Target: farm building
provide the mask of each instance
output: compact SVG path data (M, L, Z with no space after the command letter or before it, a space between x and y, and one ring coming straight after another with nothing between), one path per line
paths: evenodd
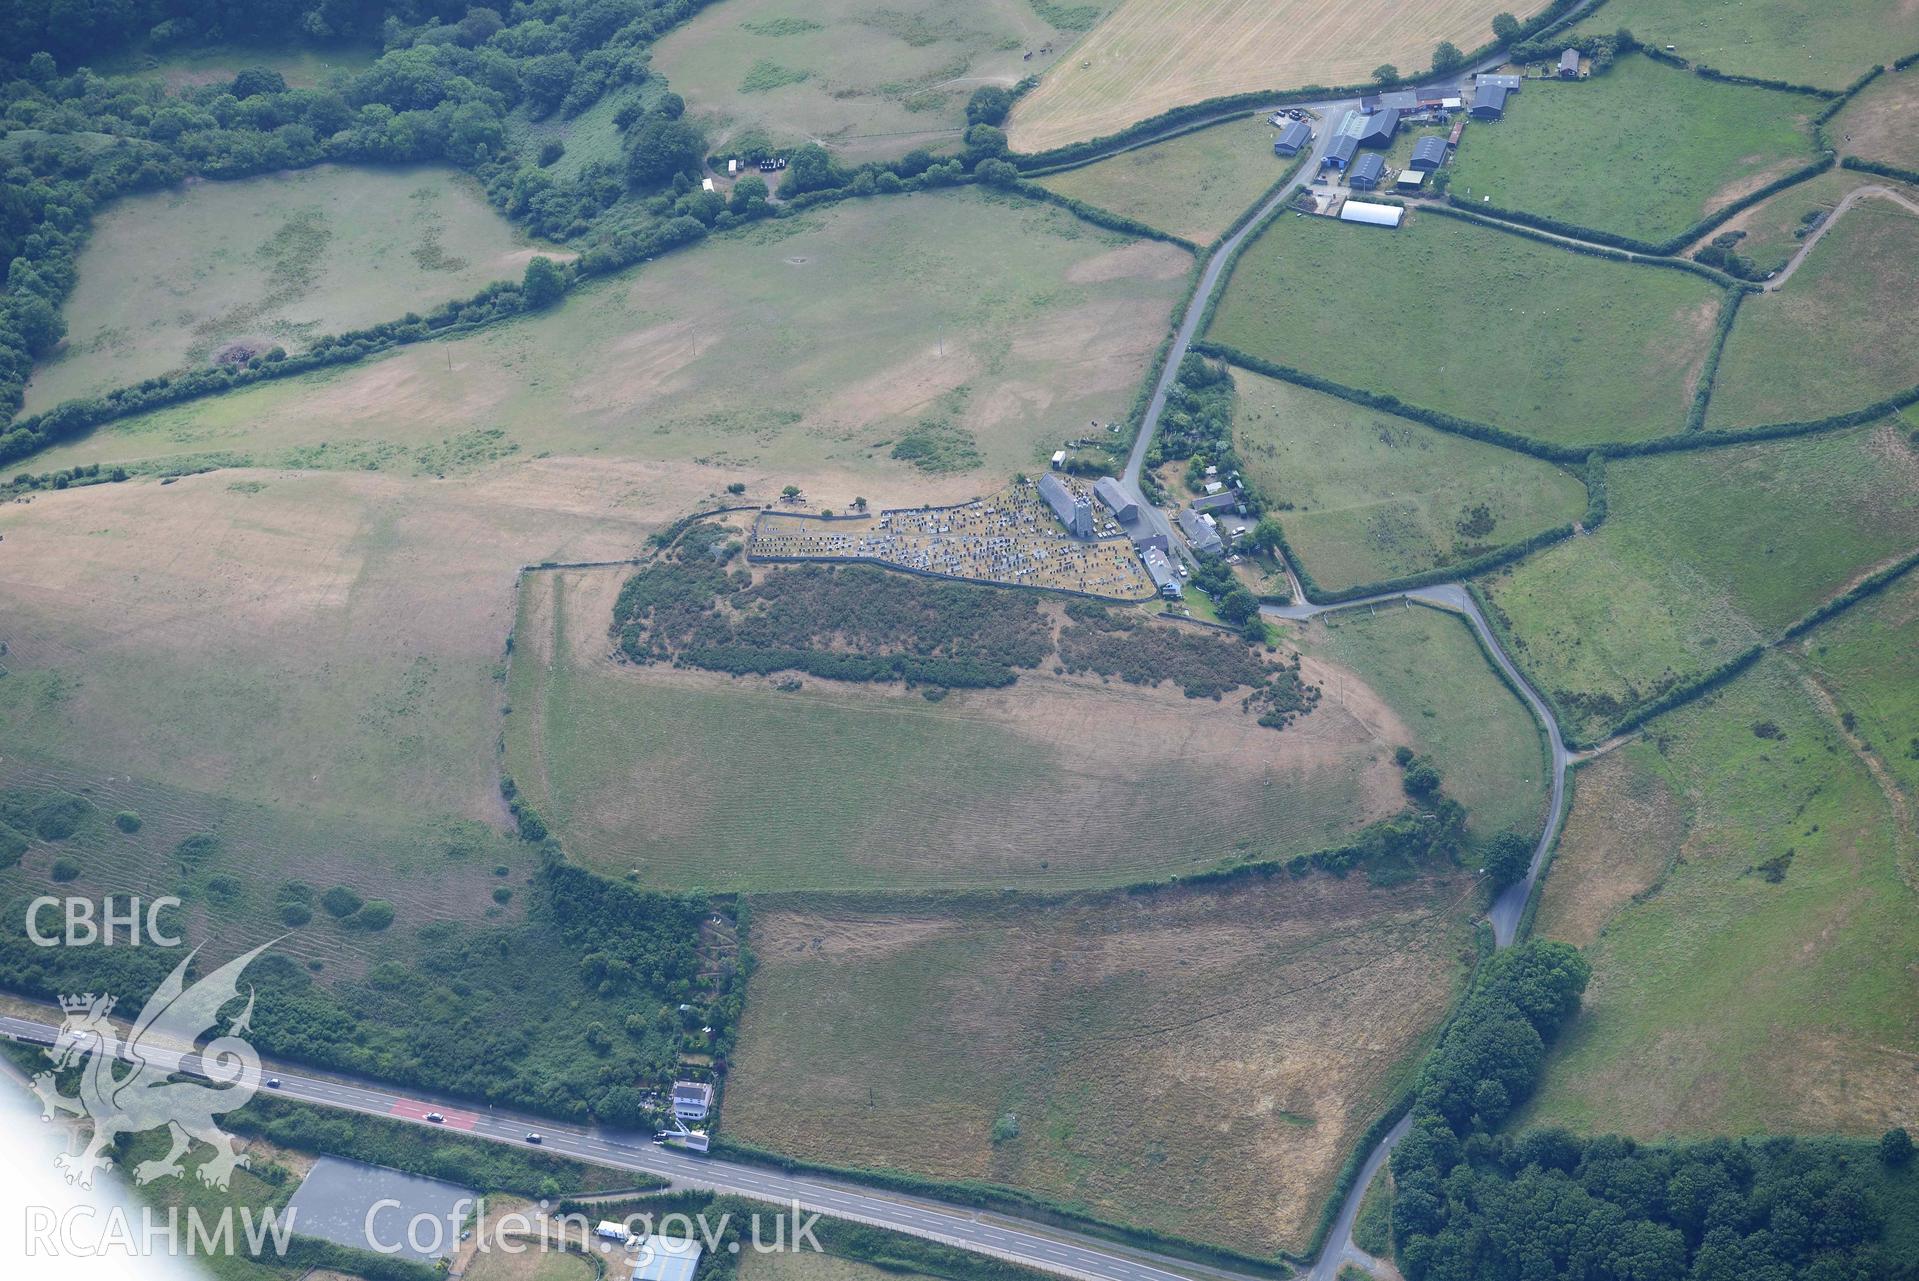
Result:
M1303 121L1290 121L1282 129L1274 145L1275 155L1294 156L1311 143L1313 137L1312 130Z
M1357 138L1361 147L1385 148L1389 146L1397 130L1401 113L1397 108L1385 108L1364 118L1364 127Z
M1476 87L1472 106L1469 113L1474 119L1497 120L1503 116L1508 95L1510 91L1502 86L1481 83Z
M1330 143L1322 162L1325 167L1342 170L1350 164L1358 149L1358 141L1356 137L1342 134Z
M1236 509L1240 504L1240 497L1237 491L1223 491L1210 493L1193 501L1191 505L1196 512L1208 513Z
M1455 83L1447 83L1419 87L1415 92L1416 109L1423 111L1446 110L1457 110L1461 104L1462 92L1460 86Z
M1360 112L1371 115L1384 111L1408 112L1417 109L1420 104L1420 94L1414 90L1396 90L1373 95L1364 95L1360 100Z
M1183 595L1183 589L1178 576L1164 550L1157 547L1147 546L1142 551L1142 558L1148 574L1160 594L1167 597L1178 598Z
M1391 227L1399 227L1405 211L1402 207L1352 200L1347 200L1338 215L1341 221Z
M1409 165L1411 169L1429 173L1440 168L1444 165L1447 146L1447 140L1437 135L1429 135L1418 140L1415 144Z
M630 1281L692 1281L703 1251L702 1245L696 1240L649 1235L630 1241L628 1248L636 1253Z
M1567 79L1578 79L1580 72L1580 52L1574 48L1568 48L1562 52L1558 64L1557 72L1560 78Z
M712 1086L708 1083L688 1081L675 1081L672 1091L672 1104L675 1117L683 1121L698 1121L706 1118L712 1105L714 1094Z
M1356 160L1348 172L1348 183L1353 189L1370 190L1377 187L1384 173L1385 166L1383 157L1376 153L1369 153Z
M1422 172L1411 169L1405 169L1398 174L1394 185L1396 191L1403 193L1417 193L1423 188L1427 175Z
M1188 507L1180 510L1177 519L1181 529L1195 554L1206 556L1219 555L1224 548L1216 520L1211 516Z
M1067 530L1075 537L1090 537L1094 531L1091 500L1077 494L1054 474L1049 472L1041 476L1038 487L1041 495Z
M1065 465L1067 454L1065 450L1061 449L1053 453L1050 460L1051 469L1058 470Z
M1124 523L1130 523L1139 516L1138 503L1128 495L1117 479L1110 477L1100 477L1094 484L1094 493L1113 513L1116 519Z

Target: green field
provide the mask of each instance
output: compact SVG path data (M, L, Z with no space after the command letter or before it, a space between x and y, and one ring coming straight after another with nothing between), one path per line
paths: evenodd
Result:
M1408 727L1412 747L1433 760L1443 773L1445 791L1468 808L1471 835L1481 841L1507 829L1535 834L1543 822L1548 781L1545 751L1538 726L1522 703L1498 679L1465 621L1438 609L1400 604L1328 615L1308 626L1300 640L1306 653L1350 666Z
M1013 197L966 191L851 201L793 218L754 225L573 293L561 308L451 342L420 344L389 356L125 420L35 459L35 466L213 455L277 464L419 470L420 451L482 428L504 433L498 448L676 465L687 483L672 511L733 479L830 483L829 498L843 503L859 492L887 502L909 499L925 474L890 455L902 432L930 427L973 442L992 486L1044 459L1061 435L1122 416L1161 341L1192 261L1184 250L1098 231L1062 211ZM941 479L946 500L981 493L981 477Z
M1876 1134L1892 1124L1913 1122L1912 1064L1919 1053L1919 1000L1910 977L1919 960L1911 855L1899 866L1899 833L1886 799L1790 659L1770 657L1723 691L1654 722L1649 737L1620 749L1632 771L1685 800L1674 843L1656 827L1643 829L1661 844L1651 860L1677 855L1655 886L1620 905L1588 952L1594 975L1580 1015L1558 1042L1543 1087L1522 1123L1565 1125L1580 1132L1620 1132L1642 1138L1788 1132ZM1557 877L1546 882L1546 904L1553 904Z
M661 38L654 49L654 65L705 129L715 150L751 134L783 144L820 140L849 162L902 154L918 146L940 151L957 149L969 95L983 83L1009 87L1026 74L1037 74L1072 40L1047 23L1043 9L1020 0L991 0L959 9L925 0L908 0L878 9L849 0L737 0L705 9ZM1051 42L1055 56L1022 57Z
M392 319L473 293L492 280L518 279L535 247L489 206L476 182L452 170L432 167L352 168L324 165L308 170L229 182L195 182L184 190L131 197L108 206L97 219L78 260L78 282L64 309L69 334L57 357L38 368L26 391L28 411L210 363L229 343L298 350L314 337Z
M1436 430L1289 383L1235 369L1238 394L1234 443L1247 473L1279 517L1291 547L1315 580L1326 589L1342 589L1429 570L1582 518L1586 499L1583 484L1567 471L1534 458Z
M1752 260L1761 273L1782 269L1804 244L1807 237L1836 206L1846 194L1863 185L1882 182L1874 176L1835 168L1776 194L1755 207L1734 217L1700 243L1707 244L1722 234L1742 233L1733 250Z
M1910 299L1919 276L1919 216L1880 197L1859 200L1821 240L1779 291L1745 301L1722 355L1708 412L1708 426L1729 428L1815 418L1868 405L1919 383L1919 339Z
M1839 90L1872 67L1919 49L1919 11L1904 0L1855 0L1839 7L1802 0L1613 0L1578 28L1579 34L1610 34L1623 26L1646 44L1658 47L1674 44L1677 56L1730 73Z
M1888 590L1814 632L1798 646L1811 673L1826 687L1843 714L1852 716L1851 730L1865 750L1873 754L1907 799L1909 828L1914 806L1919 806L1919 645L1913 643L1919 623L1919 577L1910 573Z
M747 1252L742 1254L739 1271L743 1281L918 1281L922 1274L807 1250L789 1250L769 1253Z
M1494 205L1657 243L1697 223L1706 214L1814 159L1807 122L1818 102L1801 95L1710 82L1643 57L1627 57L1605 73L1582 82L1532 81L1512 100L1504 118L1494 125L1474 124L1466 132L1453 167L1452 190L1474 201L1489 195Z
M1679 431L1719 313L1719 290L1695 276L1568 253L1530 240L1443 216L1416 214L1404 227L1392 232L1317 218L1282 216L1250 244L1239 260L1207 335L1215 341L1341 382L1554 442L1575 443L1644 439Z
M1275 155L1271 147L1278 131L1256 114L1112 156L1089 165L1037 179L1039 185L1056 192L1110 210L1202 245L1213 242L1296 162Z
M1366 887L1363 877L1281 877L1212 888L1022 899L774 898L752 900L755 968L728 1090L726 1132L737 1140L814 1160L1010 1185L1100 1216L1261 1254L1301 1248L1354 1141L1405 1080L1462 978L1475 893L1464 876L1422 877L1389 889Z
M1508 626L1519 663L1569 716L1566 732L1586 738L1602 732L1630 707L1778 632L1882 562L1909 550L1919 541L1919 488L1911 480L1919 458L1901 430L1882 424L1828 436L1616 463L1609 468L1610 519L1596 534L1561 544L1483 581L1489 598Z

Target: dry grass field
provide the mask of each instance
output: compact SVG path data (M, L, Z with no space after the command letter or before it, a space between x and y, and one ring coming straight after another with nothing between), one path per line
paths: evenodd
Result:
M231 182L195 181L183 190L135 196L109 205L98 217L77 262L78 281L63 310L70 333L54 359L36 370L26 392L28 411L210 363L232 343L297 350L314 337L422 312L500 279L518 279L535 252L569 258L567 251L531 243L488 204L477 182L453 170L428 166L322 167Z
M1123 416L1160 342L1192 263L1185 250L1101 232L1061 211L1012 197L968 191L855 201L726 234L575 293L559 308L455 341L420 344L384 357L117 422L36 458L35 467L192 458L437 474L469 453L543 454L677 466L708 476L666 510L676 514L735 479L768 498L790 480L835 507L862 493L889 505L971 498L1042 462L1062 436ZM896 442L917 429L971 441L976 466L934 475L891 456Z
M1259 1253L1301 1247L1351 1143L1403 1080L1451 999L1471 951L1465 921L1477 899L1461 878L1421 879L1390 889L1369 888L1363 878L1283 877L1209 889L1024 900L755 899L755 970L729 1089L725 1132L733 1138L822 1161L1005 1183L1112 1218Z
M1261 115L1250 115L1036 180L1046 189L1114 211L1204 246L1217 238L1271 186L1291 171L1294 162L1277 157L1271 148L1278 132Z
M1910 67L1901 73L1889 70L1852 100L1828 126L1829 134L1845 153L1907 170L1919 171L1919 67ZM1876 181L1872 175L1857 174L1859 181Z
M1446 40L1467 51L1491 39L1491 18L1507 10L1527 16L1540 6L1487 0L1352 0L1124 0L1018 103L1009 122L1009 139L1016 151L1035 152L1104 135L1179 105L1239 92L1360 83L1386 62L1409 74L1430 66L1436 45Z
M378 823L410 823L437 813L490 822L501 816L491 747L498 731L496 670L513 616L516 567L539 559L630 555L683 491L685 474L546 460L439 483L368 473L214 472L163 485L151 480L46 493L1 506L0 633L8 675L0 679L0 721L6 725L6 753L73 762L105 776L132 776L195 792Z
M933 703L915 691L805 679L792 689L779 679L617 665L609 658L608 619L626 572L590 570L528 576L511 669L508 769L580 862L660 888L814 889L1099 886L1198 871L1224 862L1320 849L1403 804L1390 748L1420 740L1350 667L1308 657L1305 674L1328 692L1313 714L1280 733L1258 726L1231 694L1223 702L1187 699L1177 687L1148 688L1041 670L1005 690L956 691Z

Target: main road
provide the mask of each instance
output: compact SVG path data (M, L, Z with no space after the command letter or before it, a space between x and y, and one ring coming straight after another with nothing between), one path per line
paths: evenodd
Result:
M279 1083L267 1093L311 1105L379 1117L669 1180L674 1186L704 1189L888 1229L1085 1281L1266 1281L1249 1275L1132 1248L1065 1229L828 1178L787 1174L775 1169L696 1155L652 1143L647 1135L559 1124L528 1115L412 1092L403 1093L369 1082L303 1074L277 1065L263 1064L263 1074ZM60 1028L29 1018L0 1016L0 1035L28 1044L53 1045ZM202 1076L198 1054L142 1049L156 1067ZM429 1112L443 1117L439 1123L426 1120ZM537 1148L525 1136L539 1134Z

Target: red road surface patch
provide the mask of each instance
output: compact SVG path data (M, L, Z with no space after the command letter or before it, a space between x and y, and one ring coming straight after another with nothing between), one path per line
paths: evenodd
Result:
M438 1108L414 1101L402 1099L395 1102L389 1111L390 1115L423 1122L429 1112L439 1112L444 1118L444 1126L449 1129L472 1130L478 1119L477 1114L445 1108Z

